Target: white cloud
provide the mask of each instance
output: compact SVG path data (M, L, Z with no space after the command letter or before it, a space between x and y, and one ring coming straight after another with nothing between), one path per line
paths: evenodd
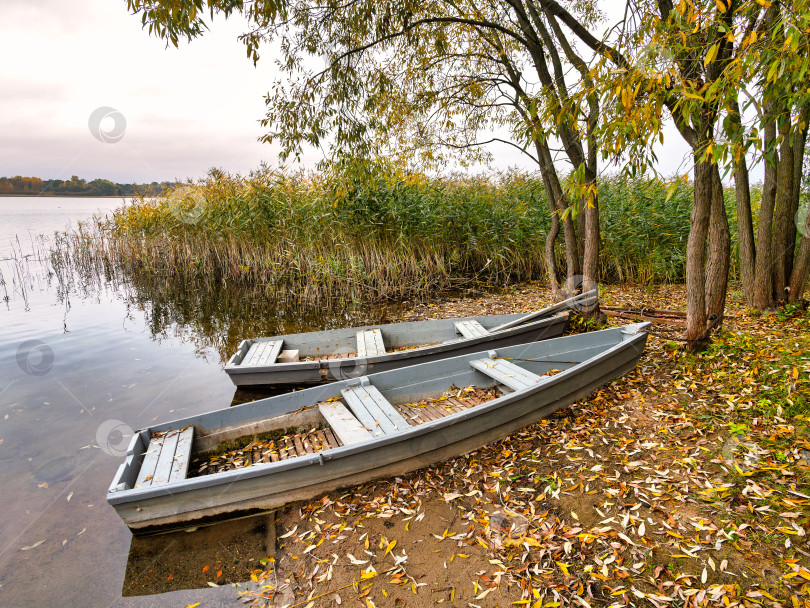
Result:
M272 74L264 64L255 69L236 38L243 25L236 20L215 22L207 36L174 50L142 30L139 18L128 14L123 3L106 0L89 0L79 3L49 2L4 4L4 14L0 21L0 56L9 58L0 77L0 134L0 174L36 175L51 178L78 174L88 178L102 176L119 181L150 181L201 176L211 165L244 174L264 160L272 164L277 154L273 148L256 140L264 132L257 121L264 116L263 94L270 88ZM111 106L126 116L127 132L117 144L103 144L94 139L88 127L89 115L99 106Z
M151 36L141 27L140 17L128 14L123 1L85 0L67 3L60 0L5 0L0 21L0 54L5 60L0 79L0 175L36 175L45 178L68 178L75 173L86 178L103 177L119 181L157 181L200 177L212 166L243 174L259 166L262 161L277 165L277 149L256 140L264 132L258 122L265 114L263 95L270 89L275 76L271 51L265 50L257 68L248 60L237 36L244 31L244 22L237 18L215 21L206 35L176 49ZM126 117L127 131L119 143L105 145L93 138L87 123L91 112L101 106L114 107ZM689 169L688 148L676 130L669 126L664 146L658 146L660 171L666 175ZM496 148L497 168L517 167L532 168L531 162L507 145ZM310 166L319 159L314 152L304 160Z

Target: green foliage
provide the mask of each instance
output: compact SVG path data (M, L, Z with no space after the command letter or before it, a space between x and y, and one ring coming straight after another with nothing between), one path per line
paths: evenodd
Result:
M472 281L500 284L544 277L543 244L551 223L541 179L530 175L509 172L491 178L456 176L433 178L379 166L370 179L335 173L289 173L261 170L245 178L214 172L199 186L186 186L162 198L140 200L116 213L104 231L105 245L116 250L116 258L131 269L173 276L195 276L216 280L261 282L296 293L307 293L319 299L342 293L353 300L424 295ZM667 184L657 180L603 179L600 188L603 248L600 262L603 279L633 282L683 281L691 195L691 185L679 181L668 199ZM558 244L557 257L564 258L563 244Z
M550 223L544 200L536 180L517 174L506 174L494 179L459 177L431 180L415 175L382 174L372 181L334 183L319 174L260 171L245 179L213 173L199 189L204 198L204 212L199 222L189 222L183 213L177 213L172 196L138 203L117 214L114 221L119 234L169 234L185 238L200 237L215 240L236 236L247 243L278 243L297 251L319 246L337 250L372 244L394 251L424 251L425 255L439 255L446 261L451 272L465 275L486 268L485 274L505 280L530 278L541 266L536 240L544 235ZM359 262L331 258L323 262L335 272L350 272Z
M215 171L199 186L183 186L161 198L139 200L115 213L109 222L98 225L96 234L76 244L78 249L100 258L105 266L121 267L129 273L154 275L185 282L200 281L206 287L218 282L264 285L269 296L275 299L301 299L339 308L347 302L424 297L471 282L506 283L540 276L543 270L542 249L536 246L550 223L535 179L511 173L492 179L457 178L428 180L424 176L401 174L381 168L375 181L300 172L291 174L261 170L244 179Z
M743 424L731 422L728 426L730 434L734 436L740 436L744 435L748 430L748 424Z
M684 276L686 242L689 230L689 216L692 199L692 189L679 181L674 193L667 199L666 185L657 180L636 179L629 181L608 178L600 183L600 199L603 241L601 274L622 281L648 282L653 281L682 281Z
M630 179L616 178L601 178L599 188L602 239L600 272L603 279L638 283L661 282L681 282L685 279L686 247L690 225L690 215L694 191L691 183L679 179L669 183L656 179L638 178ZM735 274L737 255L736 209L733 191L726 191L725 200L732 235L731 274Z
M799 301L795 303L785 305L777 311L777 315L780 321L786 321L796 316L804 314L803 313L802 305Z
M718 398L722 400L733 400L739 412L736 428L744 431L752 418L778 416L788 419L796 416L805 417L810 415L810 396L805 389L810 371L810 332L810 316L805 315L792 319L791 331L785 334L779 330L784 327L783 322L773 323L773 329L762 334L725 332L716 337L709 350L699 359L694 359L696 367L717 385ZM730 428L730 433L735 434L734 429Z
M663 141L664 111L673 116L681 134L699 158L729 166L745 154L755 152L772 159L782 137L792 137L803 128L795 110L808 102L808 50L810 46L810 6L806 0L778 4L765 0L746 0L730 3L714 2L634 3L639 26L616 41L616 49L599 48L602 61L595 76L603 113L600 132L604 155L627 158L629 167L642 171L656 162L652 144L659 138ZM771 142L763 141L760 134L771 119L778 123L778 138Z

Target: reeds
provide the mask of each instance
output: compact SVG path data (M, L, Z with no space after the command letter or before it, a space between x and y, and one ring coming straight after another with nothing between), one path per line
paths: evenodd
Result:
M266 170L242 178L213 171L204 182L156 199L140 199L63 237L53 253L54 267L66 264L108 276L120 270L130 277L152 277L180 287L209 289L214 285L246 286L283 305L306 303L328 308L344 308L353 302L422 298L470 283L497 285L545 277L543 246L550 219L540 178L511 172L490 178L461 177L431 178L382 169L374 180L360 182L303 172L288 174ZM601 279L634 282L683 281L692 192L689 184L681 185L668 199L666 185L660 181L604 179L599 186L602 227Z
M657 179L640 178L629 180L608 177L599 181L601 235L600 270L603 280L634 283L679 283L685 280L686 247L690 224L690 214L694 195L693 184L679 181L674 191L669 192L669 184ZM736 275L738 265L737 250L736 210L733 190L726 190L725 200L732 238L731 275Z
M113 213L111 217L80 226L55 249L54 265L69 263L82 269L100 265L107 273L119 268L129 274L155 274L180 284L209 285L217 282L262 285L267 296L280 301L301 300L330 306L355 301L423 297L471 282L504 282L529 279L542 271L542 251L535 246L533 237L542 233L547 216L530 201L503 196L512 188L508 178L496 186L481 180L450 180L429 182L416 179L394 181L392 177L381 177L378 183L338 188L317 175L262 172L243 178L212 174L205 183L180 195L138 200Z

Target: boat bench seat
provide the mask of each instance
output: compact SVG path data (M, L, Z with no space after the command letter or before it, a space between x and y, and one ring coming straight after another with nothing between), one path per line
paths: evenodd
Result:
M454 323L457 332L466 338L486 337L490 332L486 329L477 321L473 319L459 321Z
M533 373L505 359L494 359L487 357L481 359L470 361L471 366L510 388L517 391L533 387L543 382L544 378Z
M357 357L367 357L383 355L386 353L385 347L380 329L376 328L374 329L358 331L356 335L357 347Z
M385 398L375 386L367 384L363 385L352 386L341 391L341 395L358 420L367 428L373 437L393 434L408 429L409 425L401 415Z
M261 340L253 343L243 358L241 366L265 366L274 364L282 349L283 344L283 340Z
M182 480L186 478L191 452L194 426L189 426L184 429L167 431L163 434L152 437L146 450L134 487L149 487Z
M320 412L326 420L333 432L343 445L349 445L355 443L366 441L373 438L371 432L361 424L347 408L344 404L338 401L331 401L319 403L318 408Z

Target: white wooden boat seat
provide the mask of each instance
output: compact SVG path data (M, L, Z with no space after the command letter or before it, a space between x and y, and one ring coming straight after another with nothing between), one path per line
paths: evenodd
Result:
M319 411L327 421L333 432L344 445L348 445L365 441L373 438L371 432L346 408L344 404L338 401L324 402L318 404Z
M487 336L491 333L486 329L477 321L473 319L459 321L454 323L457 332L466 338L474 338Z
M368 384L352 386L341 391L341 395L357 418L371 433L374 438L383 435L389 435L406 430L410 426L397 410L389 403L375 386Z
M193 437L193 426L189 426L179 431L168 431L164 434L151 438L135 483L135 487L149 487L182 480L186 478L191 452Z
M243 366L265 366L274 364L282 349L283 344L283 340L264 340L254 342L244 357L241 364Z
M381 332L379 328L368 330L364 330L357 332L356 336L357 346L357 357L367 357L384 355L386 351Z
M544 381L544 378L533 373L505 359L495 359L487 357L481 359L470 361L471 366L510 388L517 391L536 386Z

